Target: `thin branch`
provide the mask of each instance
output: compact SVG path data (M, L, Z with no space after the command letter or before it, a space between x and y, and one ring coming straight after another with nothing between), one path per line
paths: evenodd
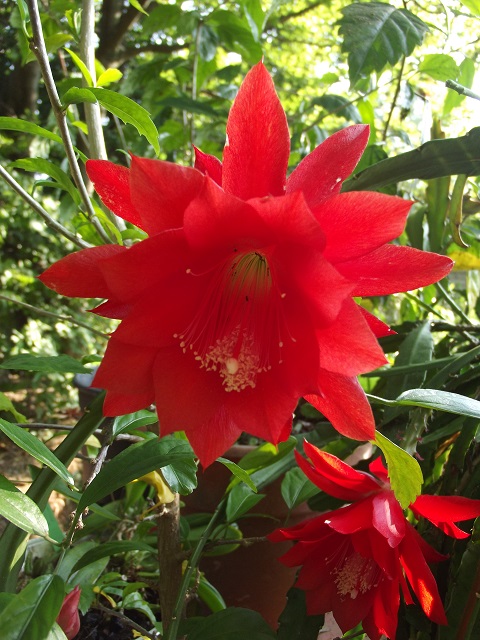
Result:
M89 248L91 245L53 219L43 207L31 196L23 188L0 164L0 175L25 202L37 213L41 216L49 228L65 237L80 248Z
M397 82L394 94L388 115L384 128L382 138L384 142L386 140L389 127L390 123L398 98L400 91L403 74L404 68L405 66L406 56L403 56L402 58L400 70L397 78Z
M33 38L30 43L30 47L39 62L44 82L64 146L71 173L80 195L89 219L104 242L111 244L111 240L100 223L96 215L82 176L68 128L64 111L57 90L50 66L41 24L40 16L36 0L25 0L28 7Z
M93 328L87 324L71 316L67 316L48 311L25 302L14 299L0 293L0 299L4 300L32 311L39 315L43 315L61 321L68 322L87 329L91 332L105 339L109 339L109 334L100 331Z
M450 79L445 82L446 86L460 94L480 101L480 95L475 93L468 88Z
M156 631L150 632L126 616L124 614L105 607L99 603L94 603L92 607L101 611L106 614L110 615L119 619L123 622L128 625L133 629L140 633L142 637L145 637L151 640L158 640L162 636Z

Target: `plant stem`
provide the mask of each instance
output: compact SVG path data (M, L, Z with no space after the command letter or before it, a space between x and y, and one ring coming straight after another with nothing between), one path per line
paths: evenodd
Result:
M480 95L475 93L468 88L458 83L453 80L449 79L445 83L447 87L455 91L461 95L475 99L480 101Z
M38 61L42 74L46 90L48 95L64 146L71 173L80 195L89 219L105 243L112 242L97 218L79 167L68 128L65 115L57 90L48 59L37 2L37 0L25 0L28 8L33 37L30 46Z
M201 554L215 525L217 519L226 501L226 497L224 497L217 506L194 551L189 561L185 570L179 592L178 592L175 606L169 626L167 631L164 635L164 640L176 640L178 629L182 615L186 596L193 574L196 569L200 559Z
M157 541L159 568L159 581L158 588L164 635L166 633L172 620L173 620L177 594L182 584L182 562L179 557L181 552L180 531L180 507L179 494L175 494L175 499L172 503L161 505L157 519Z
M389 127L390 123L398 98L400 90L406 58L407 57L403 56L395 90L392 102L384 128L382 138L384 142L386 140Z
M456 312L466 324L471 325L475 324L471 320L453 299L448 292L441 283L437 281L436 286L441 295L444 299L449 305L452 309L452 310Z
M48 227L57 233L62 235L80 248L89 248L91 245L53 219L43 207L31 196L23 188L0 164L0 175L25 202L37 213L42 217Z
M93 333L105 339L108 339L109 335L93 328L89 325L71 316L66 316L47 311L30 304L11 298L0 293L0 299L7 301L25 308L38 314L58 320L68 322L87 329Z

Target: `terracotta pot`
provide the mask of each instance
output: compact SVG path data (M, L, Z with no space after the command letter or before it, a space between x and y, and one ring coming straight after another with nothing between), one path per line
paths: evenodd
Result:
M286 593L294 583L296 571L281 564L277 559L292 546L289 542L273 544L266 541L254 543L247 547L240 546L230 554L203 558L199 566L210 582L219 590L228 606L238 606L258 611L274 629L278 626L277 621L286 604ZM266 535L285 522L288 510L281 495L281 477L262 490L267 496L248 513L248 517L240 519L238 523L244 538ZM225 466L217 462L198 474L198 488L185 499L185 513L212 513L223 495L225 489L232 476ZM289 527L314 515L305 504L293 511L288 521ZM243 445L235 445L223 456L233 461L237 462L254 447ZM263 517L259 514L267 514L275 519Z

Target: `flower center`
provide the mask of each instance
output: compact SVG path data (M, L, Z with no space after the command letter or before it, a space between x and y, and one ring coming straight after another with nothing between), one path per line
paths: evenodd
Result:
M335 568L332 573L338 592L341 596L349 596L354 600L359 594L364 594L371 588L378 585L379 567L372 559L363 557L358 552L354 552L346 556L343 563Z
M281 337L285 323L283 319L282 301L285 296L278 290L266 257L257 251L238 255L216 268L206 293L191 324L182 334L175 334L185 354L190 349L202 368L219 373L226 391L240 391L248 387L255 388L258 373L269 370L274 363L281 363L281 351L283 344ZM188 270L193 277L197 276Z

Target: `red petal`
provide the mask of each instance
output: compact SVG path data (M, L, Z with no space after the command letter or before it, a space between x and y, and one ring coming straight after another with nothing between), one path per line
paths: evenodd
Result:
M399 584L399 580L392 580L384 578L376 593L372 608L368 615L364 619L362 625L370 640L374 640L383 634L392 639L396 637L399 603L400 603Z
M222 163L218 158L212 155L204 153L196 147L194 147L195 155L195 162L194 167L205 175L207 175L219 185L221 186L222 182Z
M329 372L321 369L319 384L321 389L321 395L306 395L305 399L325 415L325 416L341 434L356 440L373 440L375 436L375 424L372 411L364 392L356 378L352 378Z
M388 471L383 462L381 456L376 457L369 465L369 471L384 482L385 484L389 485Z
M165 232L139 242L121 254L101 262L101 275L107 284L114 297L121 301L131 301L140 296L145 289L158 286L157 284L174 273L182 271L185 273L191 258L191 253L188 249L182 229Z
M353 376L373 370L388 363L386 358L375 337L368 326L357 306L352 300L348 299L344 303L340 312L335 322L317 332L318 341L320 349L320 364L323 369L348 376Z
M90 310L90 312L95 314L106 318L117 319L121 319L125 318L132 309L132 305L128 303L122 302L117 301L112 299L105 302Z
M409 536L414 538L420 549L425 559L429 563L435 563L447 560L449 556L440 553L425 541L411 524L407 522L407 527L409 530Z
M372 296L387 295L393 293L407 291L428 285L441 279L451 271L453 263L448 257L422 251L408 247L404 247L393 245L387 245L363 257L355 260L335 264L338 271L351 280L358 281L352 295L357 296Z
M325 236L318 223L307 205L301 191L276 198L274 197L249 200L249 204L254 207L268 227L269 231L268 237L269 243L282 242L292 243L297 242L321 249L325 247Z
M138 394L131 394L127 391L119 393L107 391L103 408L104 415L113 417L135 412L146 408L154 402L154 393L146 391Z
M332 484L339 489L344 491L350 495L346 498L335 494L329 494L350 501L355 501L373 492L378 492L380 488L377 482L372 477L367 474L356 470L332 454L322 451L307 441L304 441L304 449L306 454L310 459L313 465L313 469L310 465L303 465L304 459L296 452L297 461L302 467L307 476L316 484L316 480L308 473L306 469L310 469L316 471L315 478L320 478ZM318 485L323 490L330 493L330 491Z
M313 212L326 236L325 258L333 263L344 262L367 254L399 236L403 231L407 215L412 203L397 197L373 192L352 192L335 195L321 205L315 208Z
M385 490L372 497L373 511L373 516L372 523L375 528L387 541L391 548L398 546L403 539L405 534L405 518L402 510L392 491L390 490Z
M371 529L372 525L372 499L365 498L355 503L332 512L329 517L329 526L337 532L345 535L349 535L359 531Z
M104 160L88 160L86 164L87 173L102 201L113 213L125 220L144 230L145 230L140 214L135 208L131 201L129 180L130 178L130 171L126 168Z
M100 264L106 259L126 252L125 248L118 245L104 245L88 248L68 255L55 263L38 277L46 286L63 295L71 297L106 298L111 296L111 291L100 270Z
M441 496L419 495L411 508L417 518L421 515L426 518L445 533L456 538L467 538L470 534L463 531L453 524L455 522L472 519L480 516L480 500L474 500L459 496Z
M367 311L359 304L359 309L374 335L378 338L387 336L392 335L396 335L397 332L393 330L387 325L381 321L375 316Z
M249 71L242 84L230 112L227 124L227 143L224 150L223 171L223 187L225 191L245 200L256 197L283 195L290 148L288 127L286 117L275 90L272 79L261 61Z
M185 213L184 226L186 236L190 245L196 249L206 251L220 247L241 251L243 249L250 250L266 242L268 238L268 228L252 206L225 192L210 179L206 177L204 188L197 198L191 202Z
M299 190L303 192L309 206L314 207L341 190L342 183L350 174L356 166L367 144L369 135L369 127L365 125L354 125L337 132L328 138L311 153L305 157L289 177L286 189L288 193Z
M406 575L427 617L438 624L448 624L442 603L435 580L418 546L414 537L412 536L409 528L407 528L405 538L400 547L400 560Z
M130 172L130 181L131 199L141 216L145 230L151 235L170 229L182 228L185 209L201 190L205 178L200 172L194 169L159 160L140 158L133 156Z
M221 407L209 420L196 429L188 431L188 439L194 451L204 468L208 466L221 456L234 444L241 434L242 430L238 428L228 413Z
M110 391L119 396L140 395L146 394L150 398L150 404L153 399L153 379L152 375L153 363L156 355L154 349L128 345L119 341L113 336L109 341L103 360L95 375L92 386ZM113 415L121 415L120 412Z

